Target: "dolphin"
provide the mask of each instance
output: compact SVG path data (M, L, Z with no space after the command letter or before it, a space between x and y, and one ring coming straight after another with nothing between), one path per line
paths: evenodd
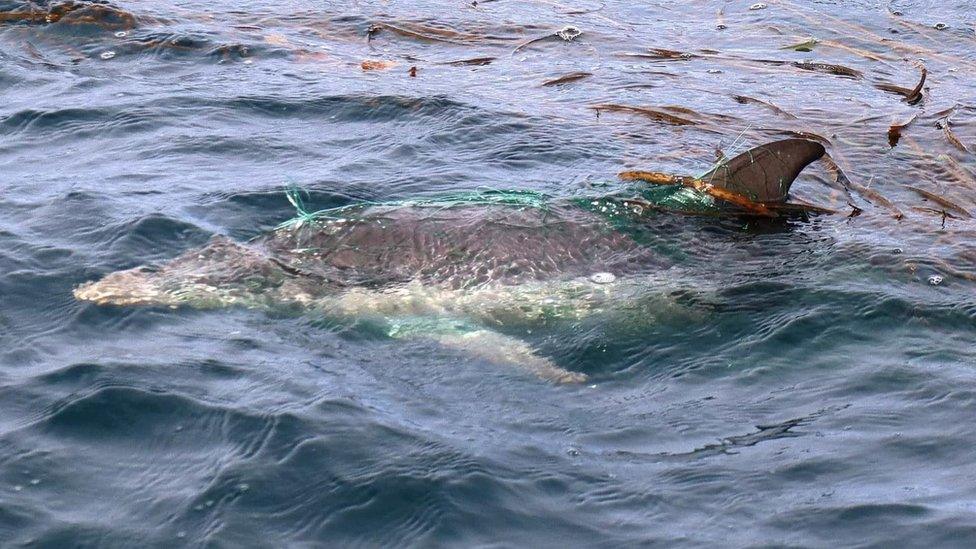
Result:
M377 325L392 338L424 337L489 361L520 366L545 379L560 382L584 382L586 375L561 368L551 358L539 355L528 343L507 333L553 322L576 320L617 308L621 303L640 299L654 283L654 274L668 268L667 262L622 227L640 222L649 200L615 194L594 199L538 200L534 194L474 193L462 201L419 200L390 204L357 204L310 214L296 201L300 216L245 244L220 236L161 265L122 270L74 288L76 299L101 305L212 308L236 306L260 309L314 311L343 323ZM821 144L801 139L790 139L756 147L730 160L724 160L698 178L675 178L673 188L692 187L698 202L737 213L756 213L749 203L768 212L785 205L789 187L802 169L825 153Z

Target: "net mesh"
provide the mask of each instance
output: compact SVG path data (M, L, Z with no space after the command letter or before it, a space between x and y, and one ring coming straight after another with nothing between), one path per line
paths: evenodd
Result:
M430 197L385 201L361 201L351 204L313 211L308 210L302 197L308 194L296 188L291 188L285 192L287 199L296 208L296 216L280 224L277 228L294 228L321 221L345 219L349 214L367 207L415 207L446 208L465 205L494 205L538 209L543 210L547 209L551 199L549 195L535 191L517 190L485 189L444 194Z
M522 209L548 210L555 197L538 191L524 190L484 189L443 194L429 197L384 201L361 201L341 206L311 211L306 206L304 197L308 196L305 191L293 187L286 191L286 198L295 207L296 216L278 225L275 229L293 229L323 221L339 221L354 217L356 212L368 207L409 207L446 208L475 205L512 207ZM623 192L597 197L577 197L571 201L584 209L599 213L610 213L604 205L627 200L633 196L666 210L685 211L706 211L715 208L714 199L707 194L681 185L667 186L639 186ZM633 208L625 208L629 213Z

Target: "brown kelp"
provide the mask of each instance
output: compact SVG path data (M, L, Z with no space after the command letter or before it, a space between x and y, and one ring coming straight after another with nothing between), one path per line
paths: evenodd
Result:
M542 86L548 87L561 85L585 79L593 75L591 74L593 73L578 71L561 76L554 79L548 80L542 83Z
M924 66L920 67L921 72L920 79L914 88L910 89L884 82L875 82L875 87L881 90L904 96L907 103L913 106L922 100L922 90L926 80L928 72Z

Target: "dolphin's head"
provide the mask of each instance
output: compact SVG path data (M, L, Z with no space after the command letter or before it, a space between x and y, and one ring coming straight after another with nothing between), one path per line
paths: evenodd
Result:
M214 237L205 247L192 250L158 267L141 267L110 273L100 280L79 285L73 292L77 299L103 305L130 306L191 306L197 308L212 308L239 304L252 306L260 303L266 292L281 285L285 275L281 268L262 254L223 237Z
M158 276L158 270L147 267L137 268L111 273L100 280L86 283L75 288L73 292L76 299L95 303L101 305L117 305L121 306L140 305L177 305L163 288L162 282Z

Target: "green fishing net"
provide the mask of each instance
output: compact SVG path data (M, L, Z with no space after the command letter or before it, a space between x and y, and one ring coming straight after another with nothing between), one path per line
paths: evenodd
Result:
M302 197L305 193L293 187L286 192L286 197L296 210L296 216L280 224L276 229L297 228L320 221L340 221L367 207L416 207L447 208L472 205L507 206L523 209L547 210L555 198L539 191L520 190L487 189L449 193L427 197L387 201L361 201L351 204L313 211L307 209ZM691 188L678 185L668 186L640 186L622 192L599 197L575 197L570 201L583 209L602 215L612 221L623 221L644 215L648 206L654 209L679 211L689 213L705 213L714 209L715 203L711 196Z
M388 201L360 201L352 204L308 212L302 198L303 192L294 188L286 191L286 197L296 209L296 216L280 224L277 228L294 228L319 221L328 220L343 220L348 215L367 207L423 207L446 208L470 205L502 205L523 208L546 209L551 199L548 195L536 191L524 190L503 190L489 189L449 193L428 197Z

